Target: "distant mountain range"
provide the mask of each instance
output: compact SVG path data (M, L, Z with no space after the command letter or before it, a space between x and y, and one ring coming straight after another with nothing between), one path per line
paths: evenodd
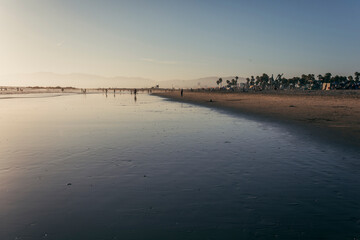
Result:
M81 73L63 74L59 74L48 72L40 72L38 73L26 74L6 75L0 76L0 86L22 86L24 87L29 86L54 87L58 86L65 87L90 88L145 88L152 87L157 85L161 88L198 88L215 87L217 86L216 82L220 77L207 77L189 80L172 80L158 81L146 78L126 77L106 77ZM231 80L235 76L230 76L228 77L222 77L224 86L227 79ZM239 78L239 82L244 82L246 78Z

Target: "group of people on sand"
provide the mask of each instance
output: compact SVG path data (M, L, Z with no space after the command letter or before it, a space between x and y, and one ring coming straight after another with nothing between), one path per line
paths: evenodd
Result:
M109 90L110 91L113 90L114 95L116 94L116 90L119 90L120 94L122 90L123 91L129 91L129 90L123 89L107 88L101 88L103 89L99 89L97 90L102 90L103 94L104 92L106 96L107 95ZM139 90L135 88L133 89L131 89L130 92L130 94L134 94L135 96L137 94ZM81 93L85 94L87 93L87 89L80 89ZM145 89L141 90L142 91L147 91L149 94L153 92L152 91L151 89L143 90Z

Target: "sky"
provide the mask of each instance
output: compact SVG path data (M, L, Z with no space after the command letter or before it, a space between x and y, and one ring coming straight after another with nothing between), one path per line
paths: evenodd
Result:
M322 74L329 72L334 74L349 75L360 70L360 0L236 0L218 0L143 0L118 1L44 0L0 0L0 75L42 72L67 73L85 73L110 77L114 76L141 77L157 80L180 79L191 79L210 76L238 76L247 77L264 73L273 74L283 73L287 78L305 73Z

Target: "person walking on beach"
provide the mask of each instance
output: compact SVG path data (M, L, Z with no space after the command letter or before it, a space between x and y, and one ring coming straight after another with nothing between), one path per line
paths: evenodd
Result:
M181 97L183 97L183 89L181 89Z
M134 93L136 96L137 90L137 89L134 89Z

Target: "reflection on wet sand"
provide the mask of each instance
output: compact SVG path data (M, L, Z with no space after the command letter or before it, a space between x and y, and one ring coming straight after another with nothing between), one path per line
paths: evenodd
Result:
M0 99L0 107L5 114L1 115L0 134L0 220L1 224L0 239L41 239L45 237L55 239L228 239L266 239L273 235L283 239L352 239L359 235L358 223L360 195L358 152L353 152L314 141L311 135L302 135L280 125L255 121L193 105L168 101L161 98L140 93L134 96L128 93L108 98L105 90L99 94L71 95L50 98Z

